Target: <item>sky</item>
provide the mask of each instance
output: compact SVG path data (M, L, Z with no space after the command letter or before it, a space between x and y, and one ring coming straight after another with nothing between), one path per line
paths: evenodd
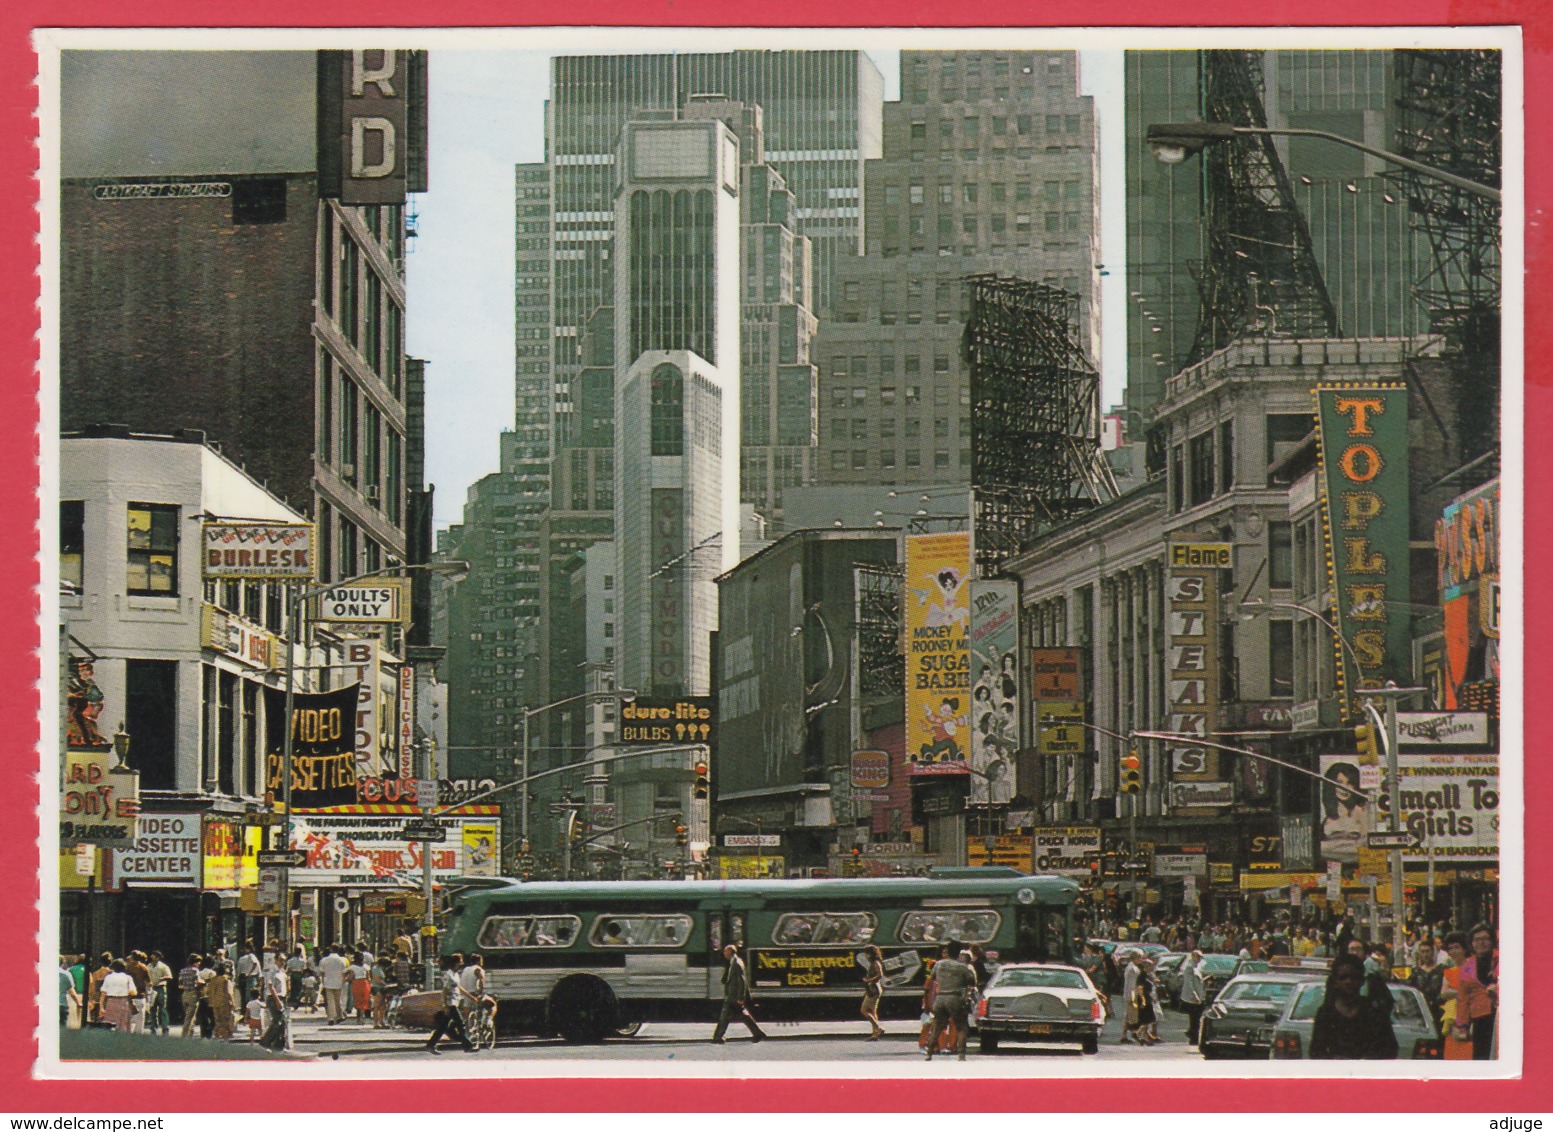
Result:
M499 433L514 423L513 265L514 243L513 165L544 160L544 105L549 83L549 59L555 54L602 53L597 45L581 41L570 51L435 50L430 53L430 191L413 199L416 233L406 260L408 295L406 346L410 355L427 360L427 480L436 486L435 523L439 529L460 521L469 485L498 468ZM1102 403L1107 407L1120 401L1125 368L1125 300L1120 51L1080 51L1084 91L1095 95L1101 140L1102 232ZM886 79L886 99L898 98L898 50L868 50Z

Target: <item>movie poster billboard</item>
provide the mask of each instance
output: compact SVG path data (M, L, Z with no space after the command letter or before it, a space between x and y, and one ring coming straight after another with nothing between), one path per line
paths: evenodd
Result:
M1464 708L1464 693L1469 686L1495 683L1499 680L1500 542L1499 510L1500 486L1496 479L1460 497L1447 506L1435 526L1437 581L1443 613L1443 673L1439 683L1444 702L1437 705L1448 712Z
M1436 861L1491 862L1499 857L1499 806L1498 756L1493 754L1401 754L1399 758L1402 827L1414 836L1414 846L1403 854L1406 861L1426 861L1431 854ZM1383 772L1376 787L1367 791L1374 803L1346 788L1359 783L1359 769L1351 755L1322 755L1320 772L1327 781L1322 790L1321 855L1325 860L1356 864L1366 832L1390 830L1389 787Z
M971 692L970 801L974 804L1001 804L1010 801L1014 795L1015 756L1019 743L1018 602L1018 584L1012 580L977 580L971 582L970 656L973 678Z
M292 694L292 736L291 805L294 810L352 805L357 802L357 784L354 725L359 689L356 684L330 692ZM280 689L266 688L266 788L279 803L283 798L282 766L284 761L286 693Z
M1411 677L1411 624L1404 612L1410 596L1408 393L1404 385L1329 385L1316 388L1320 485L1329 583L1337 601L1337 630L1347 647L1336 648L1340 682L1350 697L1359 688L1381 686L1388 679L1405 686Z
M969 758L971 678L969 646L971 547L969 531L906 536L906 548L906 752L914 773L964 772Z

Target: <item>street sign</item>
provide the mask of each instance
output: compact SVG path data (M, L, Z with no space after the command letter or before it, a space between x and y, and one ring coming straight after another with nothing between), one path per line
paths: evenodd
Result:
M1368 848L1375 849L1403 849L1414 848L1421 843L1411 832L1404 830L1392 832L1372 832L1367 834L1366 843Z
M446 840L446 828L440 824L432 823L407 823L403 828L402 835L404 839L409 841L442 842Z
M258 867L262 869L267 868L300 868L305 867L307 859L307 851L300 849L294 850L259 850L256 855Z

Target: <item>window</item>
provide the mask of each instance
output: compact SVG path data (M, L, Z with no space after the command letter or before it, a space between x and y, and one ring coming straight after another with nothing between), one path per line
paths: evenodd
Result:
M939 184L938 199L940 204L945 205L949 205L953 203L953 184L948 182Z
M1218 455L1219 493L1228 493L1234 487L1234 430L1233 421L1226 420L1219 425L1219 451Z
M1185 507L1184 456L1183 445L1173 445L1170 450L1169 483L1170 505L1172 512L1178 512Z
M1292 523L1284 521L1268 522L1268 583L1271 588L1286 589L1293 585Z
M359 393L355 382L342 372L340 407L340 471L343 479L354 486L357 482L358 440L358 409Z
M953 940L963 943L985 943L994 938L1001 923L1001 916L997 911L989 909L961 910L911 911L902 916L896 932L901 943L941 943Z
M59 528L60 582L72 585L79 591L84 584L83 573L84 539L84 501L60 501Z
M676 949L684 946L691 932L692 920L690 916L677 914L661 915L623 915L601 914L595 917L589 939L593 946L603 948L659 948Z
M917 205L924 203L924 189L923 185L918 183L909 185L909 203Z
M177 718L177 661L163 660L127 659L124 663L125 690L124 725L126 731L133 739L127 760L130 767L141 772L141 789L176 790L176 755L179 748Z
M482 926L477 942L482 948L504 950L570 947L580 932L581 920L573 915L489 917Z
M1296 413L1292 414L1269 414L1266 419L1266 443L1265 456L1266 464L1270 466L1281 461L1297 448L1299 444L1313 429L1313 418L1311 414ZM1274 486L1270 473L1266 480L1266 486Z
M1190 479L1190 505L1195 506L1208 502L1214 494L1215 482L1214 451L1214 433L1209 431L1191 439L1189 447Z
M1268 660L1269 682L1269 694L1275 698L1291 698L1294 693L1294 624L1292 620L1274 620L1269 623L1269 653Z
M684 420L683 407L684 399L683 376L676 366L665 364L655 368L651 374L650 410L651 454L655 456L680 456L684 454Z
M913 139L925 139L927 132L925 121L913 121L910 126L910 137Z
M871 912L809 913L785 913L780 916L772 932L773 942L780 945L840 944L857 944L871 941L877 925L877 917Z
M127 516L128 538L127 572L128 592L132 594L176 596L177 592L177 558L179 534L179 508L175 506L140 503L129 503Z

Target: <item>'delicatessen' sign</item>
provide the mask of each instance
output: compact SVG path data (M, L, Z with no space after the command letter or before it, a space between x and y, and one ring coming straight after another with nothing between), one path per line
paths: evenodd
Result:
M1410 619L1393 613L1394 604L1410 599L1408 392L1404 386L1355 384L1317 387L1316 396L1323 523L1325 528L1328 579L1337 598L1337 630L1349 647L1336 649L1336 658L1349 697L1359 688L1380 686L1388 679L1405 686L1411 675Z
M207 580L240 579L280 581L310 581L315 577L314 528L309 524L262 523L207 523L202 526L202 575Z

